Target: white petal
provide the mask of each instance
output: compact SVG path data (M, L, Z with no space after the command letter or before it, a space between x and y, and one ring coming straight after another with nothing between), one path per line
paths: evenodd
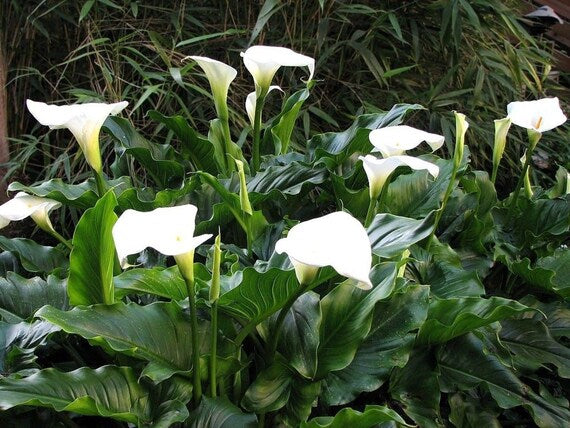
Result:
M370 141L374 146L373 152L381 152L384 158L392 156L404 154L405 151L417 147L420 143L424 141L431 147L432 151L439 149L444 143L444 138L442 135L429 133L406 125L399 125L397 126L391 126L373 130L369 134Z
M11 221L5 218L0 216L0 229L1 229L7 226L10 222Z
M189 252L211 237L211 234L197 236L193 236L195 227L195 217L198 210L195 206L189 204L174 207L158 208L149 212L141 212L133 210L126 210L119 218L115 224L112 232L118 257L124 267L127 255L138 253L148 247L152 247L163 254L175 256Z
M276 244L275 251L279 253L287 253L291 259L299 263L316 267L332 266L340 274L363 283L368 287L372 286L368 277L372 261L371 245L366 231L360 222L346 212L336 212L322 217L300 223L291 228L287 237L279 240Z
M254 124L254 120L257 97L257 96L256 92L251 92L246 98L246 104L245 102L246 111L253 127ZM268 93L275 89L279 89L282 93L284 91L277 85L273 85L268 88Z
M282 47L264 46L253 46L241 53L245 66L252 75L257 86L267 89L270 85L275 72L282 66L307 66L309 70L309 82L313 78L315 66L315 61L313 58L297 53L290 49Z
M559 100L556 98L547 98L531 101L524 101L512 102L508 104L507 109L508 116L514 124L529 129L542 133L557 127L566 122L567 118L561 110Z
M359 159L363 161L363 166L368 177L371 196L373 198L377 198L386 181L392 172L399 166L407 166L415 170L427 170L436 179L439 173L439 167L432 163L410 156L400 155L402 156L393 156L382 159L378 159L371 155L367 155L364 157L360 156Z
M36 119L43 125L48 126L52 129L63 128L68 128L72 133L79 143L89 165L97 170L101 169L101 163L98 140L100 129L107 117L119 113L128 105L127 101L112 104L102 103L91 103L57 106L33 101L28 99L26 103L29 110Z
M18 221L34 214L44 215L48 215L50 211L61 206L61 203L51 199L29 195L23 192L19 192L15 197L0 206L0 217L10 221Z
M234 68L224 63L207 57L199 56L190 56L185 58L190 58L197 62L206 75L210 84L214 98L222 97L224 102L227 97L228 90L231 83L237 75L237 70Z

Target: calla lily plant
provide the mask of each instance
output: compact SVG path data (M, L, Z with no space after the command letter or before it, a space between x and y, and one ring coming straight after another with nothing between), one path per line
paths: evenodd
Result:
M391 126L373 130L369 133L369 138L374 147L372 152L380 152L384 158L399 155L403 155L406 150L410 150L416 147L424 141L431 147L432 151L439 149L444 144L444 138L442 135L429 133L406 125L399 125L397 126Z

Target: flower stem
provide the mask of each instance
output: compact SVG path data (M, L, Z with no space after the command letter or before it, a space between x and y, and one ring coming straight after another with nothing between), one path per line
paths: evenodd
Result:
M268 342L267 353L267 366L269 366L273 363L275 356L284 320L288 313L291 308L295 302L308 288L307 286L300 285L296 292L291 295L279 313L278 317L274 326L272 334Z
M224 105L219 108L218 116L221 122L224 140L225 148L224 165L228 173L228 174L235 170L235 166L233 161L231 160L230 156L232 156L231 138L231 134L229 126L229 117L227 105Z
M443 213L447 204L449 198L453 190L454 184L456 177L457 171L459 165L454 164L450 178L440 209L436 213L434 224L432 231L429 237L427 242L426 249L429 251L434 236Z
M200 403L202 395L201 375L198 335L198 325L195 290L195 283L193 271L193 268L189 268L191 263L185 263L185 267L184 272L181 272L186 284L187 292L189 299L189 301L191 324L192 356L193 368L193 391L194 401L196 406Z
M211 348L210 371L210 380L211 396L216 398L217 392L217 382L216 378L217 362L217 339L218 327L217 329L218 321L218 305L217 300L212 303L211 312Z
M108 186L101 172L94 170L94 175L97 187L99 198L103 197L103 196L106 192L108 190Z
M74 249L70 242L57 232L55 230L51 229L49 232L49 233L62 243L70 250Z
M364 225L367 229L369 227L372 221L376 211L377 200L375 198L371 198L366 216Z
M265 95L260 95L256 101L256 105L254 119L253 137L252 156L252 175L259 170L260 164L260 142L261 132L262 112L264 104L265 99Z
M529 168L533 153L536 146L541 137L541 134L537 132L529 132L528 134L530 142L529 146L526 152L524 165L520 176L517 182L508 211L509 215L512 215L513 211L516 206L521 187L524 183L525 177Z

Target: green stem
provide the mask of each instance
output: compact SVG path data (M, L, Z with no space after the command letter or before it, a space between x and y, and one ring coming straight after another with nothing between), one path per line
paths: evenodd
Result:
M196 407L200 403L202 395L202 388L200 376L201 371L200 366L199 346L198 339L198 324L196 303L195 290L195 283L193 275L190 277L184 277L186 285L189 300L191 323L192 354L193 370L193 394Z
M511 216L516 205L522 184L523 185L525 177L529 168L533 153L536 146L539 140L540 140L541 134L537 132L533 133L529 132L529 137L530 143L526 153L526 156L521 175L519 177L513 194L508 213Z
M251 218L252 216L248 214L244 213L245 219L246 229L247 249L248 257L253 261L252 246L253 241L252 237Z
M70 242L57 232L54 230L52 229L48 231L49 233L62 243L70 250L74 249L73 248L72 244Z
M498 170L499 165L497 164L495 165L493 165L492 175L491 177L491 181L493 185L497 182L496 181Z
M454 163L449 183L445 192L441 207L436 213L434 224L432 231L429 237L427 242L426 249L429 251L434 236L449 198L453 190L455 180L457 172L459 168L458 163Z
M295 302L308 288L307 286L300 285L296 292L292 295L289 298L281 310L279 314L273 329L272 334L268 342L267 365L268 367L273 363L275 356L284 320L288 313L291 308Z
M253 137L252 158L252 176L259 170L260 166L260 144L262 117L262 112L265 99L265 95L260 95L256 101L256 105L254 119Z
M234 163L231 159L232 154L231 139L231 134L229 124L229 116L226 104L222 107L224 108L219 110L218 116L221 122L224 139L225 148L224 165L229 175L233 171L235 171L235 167Z
M212 303L211 314L211 348L210 371L210 380L211 396L216 398L217 392L217 383L216 379L217 361L217 352L218 314L217 307L218 305L217 300Z
M99 198L103 197L103 196L109 188L103 177L102 173L94 170L94 175L97 187Z
M377 200L375 198L371 198L369 204L368 209L365 220L364 226L367 228L369 227L372 221L376 211Z

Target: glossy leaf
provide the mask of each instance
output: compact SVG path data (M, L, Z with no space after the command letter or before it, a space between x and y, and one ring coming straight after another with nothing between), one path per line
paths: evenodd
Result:
M44 182L38 185L28 186L18 182L11 183L9 187L9 191L22 191L30 194L55 200L60 202L64 205L74 207L81 209L86 209L94 206L98 199L95 182L91 179L78 184L68 184L59 178L55 178Z
M38 277L34 277L30 279L24 278L13 272L8 272L6 278L0 278L0 308L1 308L19 317L25 319L32 317L38 309L47 304L55 307L59 309L66 309L68 305L68 301L66 291L66 281L58 278L52 275L48 276L47 281Z
M96 415L108 417L142 426L147 425L165 428L176 422L183 422L188 415L185 403L190 397L190 387L173 389L177 394L162 396L162 402L153 402L152 397L153 390L163 388L163 386L152 387L142 383L138 383L136 373L129 367L105 366L97 369L83 368L67 373L55 369L49 368L22 379L5 378L0 380L0 409L5 410L20 405L50 407L58 411L67 411L85 415Z
M241 404L245 409L259 413L265 413L278 410L285 406L290 397L291 389L291 385L294 379L294 374L284 363L277 361L270 366L259 372L257 376L246 391Z
M49 273L59 268L67 269L68 264L67 257L63 249L59 246L55 247L45 246L38 244L32 240L23 238L16 238L10 239L0 235L0 248L17 255L23 267L29 272L42 272Z
M257 417L253 414L243 413L240 409L224 398L215 398L203 397L198 408L191 412L186 424L190 428L253 428L257 427Z
M176 300L183 300L188 298L186 284L180 273L176 265L166 269L158 268L149 269L145 268L134 269L128 270L113 278L115 290L115 296L119 299L127 295L145 293L157 295L166 298Z
M496 321L502 320L532 309L516 301L498 297L492 297L488 299L467 297L463 298L442 299L434 298L430 303L427 319L420 329L417 339L419 343L426 344L442 343L483 326L488 325Z
M76 228L73 239L73 249L70 256L70 271L67 289L71 305L85 305L101 303L113 303L114 299L113 280L113 268L116 258L113 238L111 232L117 217L113 211L116 205L116 199L113 192L109 190L104 197L100 199L94 207L87 210L80 219Z
M329 416L319 417L312 419L308 422L301 425L302 428L342 428L346 427L371 428L387 422L395 422L399 426L410 426L393 410L385 406L373 405L367 405L363 412L358 411L351 408L345 408L341 410L334 416Z

